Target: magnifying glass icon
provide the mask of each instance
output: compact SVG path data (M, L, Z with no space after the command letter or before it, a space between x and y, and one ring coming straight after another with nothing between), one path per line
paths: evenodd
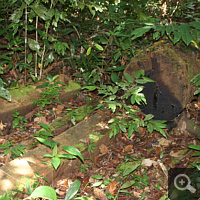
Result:
M196 189L190 185L191 183L190 179L187 175L183 174L180 174L176 176L174 180L174 185L177 189L182 191L187 189L188 190L192 193L195 193L196 191Z

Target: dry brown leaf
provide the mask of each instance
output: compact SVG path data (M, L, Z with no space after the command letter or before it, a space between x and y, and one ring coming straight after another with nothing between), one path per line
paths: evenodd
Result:
M162 151L162 148L158 146L159 147L156 147L155 151L156 155L160 155Z
M1 120L0 126L0 130L1 130L5 129L3 128L7 126L5 124L4 126Z
M108 153L108 150L107 145L106 147L103 143L99 148L100 149L100 153L104 154L102 153Z
M124 148L124 152L131 152L133 148L133 145L129 145Z
M154 166L158 165L157 164L157 162L149 159L144 159L141 164L141 165L149 167L153 165Z
M184 156L180 154L184 153L182 152L181 150L177 152L171 151L169 155L172 157L176 158L181 160Z
M118 182L116 181L111 181L113 182L109 183L107 187L106 187L109 193L112 193L110 194L115 195L117 191Z
M164 138L162 138L158 140L159 142L159 146L163 146L167 147L173 142L170 140L168 140Z
M6 155L5 160L5 164L7 164L11 159L10 160L11 155L11 151Z
M43 117L36 117L34 120L35 123L39 123L44 122L42 123L47 124L46 118L42 116Z
M102 200L107 200L107 197L103 190L96 188L94 188L93 192L96 197Z

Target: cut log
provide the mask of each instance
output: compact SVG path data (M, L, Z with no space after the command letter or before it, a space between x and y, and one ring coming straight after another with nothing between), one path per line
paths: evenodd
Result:
M185 108L187 103L188 103L194 98L193 94L196 88L189 82L194 76L200 72L200 61L198 58L197 54L186 49L184 50L170 44L160 44L152 46L145 50L141 50L125 69L123 73L129 73L134 79L134 72L138 70L145 70L145 76L152 79L156 81L155 83L148 83L144 85L145 87L143 91L147 100L147 105L139 106L145 114L153 114L155 119L168 120L172 120Z

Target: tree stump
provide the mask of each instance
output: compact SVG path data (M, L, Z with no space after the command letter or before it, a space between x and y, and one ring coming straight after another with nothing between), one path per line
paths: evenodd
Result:
M192 51L183 46L174 46L170 44L157 44L159 45L154 45L146 49L140 51L137 55L124 70L124 73L129 73L134 79L134 72L138 70L145 70L145 76L152 79L156 81L155 83L149 83L145 84L143 92L147 100L147 105L138 105L145 114L154 114L154 119L167 120L171 120L175 118L186 106L186 104L190 102L194 98L193 94L196 88L189 82L194 76L200 72L200 62L199 53Z

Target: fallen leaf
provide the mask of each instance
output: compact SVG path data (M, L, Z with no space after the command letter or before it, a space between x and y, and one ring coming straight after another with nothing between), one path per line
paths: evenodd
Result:
M62 105L58 105L57 108L60 112L61 111L64 109L64 106Z
M107 200L107 197L103 190L96 188L94 188L93 192L96 197L102 200Z
M100 153L105 154L103 153L108 153L108 150L107 145L106 147L103 143L99 148L100 149Z
M96 165L99 161L99 157L95 156L94 161L94 162Z
M129 145L124 148L124 152L131 152L133 148L133 145Z
M162 151L162 148L159 146L157 146L155 150L156 155L160 155Z
M165 147L169 146L170 143L171 145L172 141L170 140L168 140L164 138L162 138L158 140L159 142L159 146L165 146Z
M115 195L117 190L118 182L117 181L114 181L110 182L106 188L110 194L111 193L113 195Z
M156 166L157 164L157 162L149 159L144 159L141 164L144 166L145 166L149 167L153 165Z
M172 157L177 158L181 160L184 156L183 155L179 155L183 153L181 150L177 152L171 151L169 155Z
M42 123L47 124L46 118L44 117L36 117L34 120L35 123L39 123L44 122Z
M7 126L5 124L4 126L1 120L0 126L0 130L1 130L5 129L3 128Z

